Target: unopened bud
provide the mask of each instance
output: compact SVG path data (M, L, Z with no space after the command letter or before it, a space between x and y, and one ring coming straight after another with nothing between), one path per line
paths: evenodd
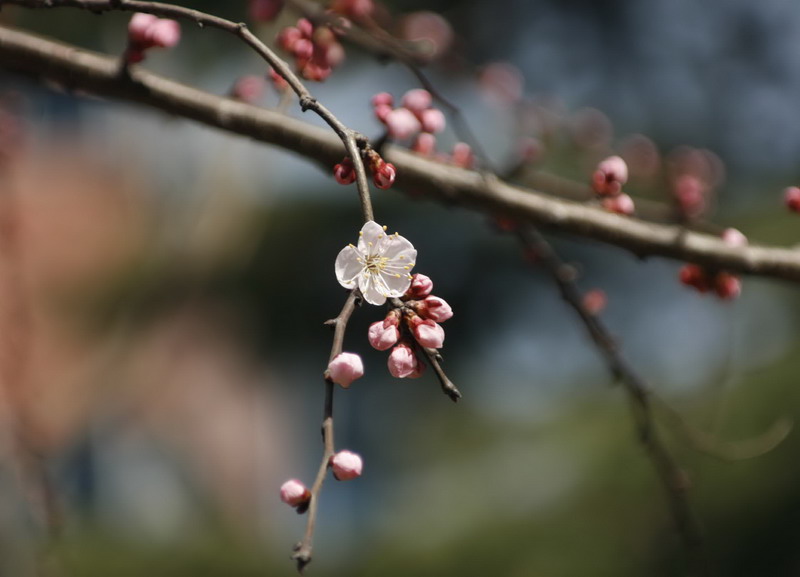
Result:
M422 373L421 364L410 346L404 343L400 343L393 348L389 356L387 364L390 374L397 378L414 378Z
M410 299L422 299L426 297L431 293L433 286L432 280L424 274L417 273L412 276L411 284L404 297Z
M422 317L438 322L443 322L453 317L453 313L449 304L441 298L434 296L429 296L420 302L417 311Z
M396 178L396 169L392 163L383 162L378 170L373 173L373 181L376 186L381 189L387 189L391 187Z
M330 379L335 383L340 385L344 388L349 388L352 382L360 378L364 375L364 369L362 359L358 354L344 352L337 355L329 364L327 370Z
M293 507L299 507L305 504L307 504L311 497L311 493L302 482L295 479L291 479L282 484L280 491L280 497L283 502Z
M340 481L344 481L354 479L361 476L363 467L362 459L358 454L345 450L337 453L331 458L330 464L335 478Z

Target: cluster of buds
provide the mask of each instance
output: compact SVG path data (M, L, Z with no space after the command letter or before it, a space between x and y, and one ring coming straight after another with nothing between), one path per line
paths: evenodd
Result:
M391 94L384 92L374 95L371 101L376 118L386 126L389 137L395 140L406 140L420 133L436 134L443 131L446 125L446 120L442 111L432 107L433 98L429 91L422 89L411 89L403 96L401 106L395 108L393 98Z
M628 179L628 168L626 163L620 156L611 156L599 162L592 176L592 188L600 200L602 206L608 211L625 215L632 215L635 209L634 202L630 196L622 192L622 188Z
M404 307L391 309L383 320L373 323L368 329L368 339L372 347L381 351L392 349L388 361L389 372L396 378L418 378L427 367L415 352L418 346L428 349L440 349L443 345L445 336L444 331L440 324L453 316L452 310L446 301L431 294L433 284L430 278L421 274L413 274L409 289L402 298Z
M727 300L733 299L741 295L741 280L738 276L726 271L712 271L696 264L686 264L680 270L679 277L682 284L692 287L701 293L715 292L720 299ZM746 246L748 242L746 236L736 229L728 228L722 234L722 240L727 244L734 247Z
M361 476L363 467L363 460L358 454L345 450L333 455L330 459L328 465L332 472L335 479L341 481L351 480ZM300 481L296 479L290 479L282 484L280 491L280 497L283 502L295 508L298 514L303 514L308 508L312 495L311 491Z
M176 21L169 19L162 19L150 14L140 13L135 13L129 22L128 29L128 44L124 56L125 64L139 63L145 59L145 51L152 48L171 48L178 44L181 34L179 25Z
M296 25L284 28L277 37L277 42L280 47L294 57L296 70L306 79L316 81L323 81L331 74L332 70L342 62L345 56L344 49L338 40L335 32L328 26L324 25L316 26L306 18L300 18Z
M371 173L375 186L381 189L387 189L391 187L395 181L396 177L396 169L394 165L385 161L376 151L369 149L366 154L366 166ZM356 181L356 172L351 158L345 157L342 161L334 166L334 176L337 182L344 185L351 184Z
M800 213L800 187L795 186L791 186L784 189L784 201L785 205L789 210L793 212Z

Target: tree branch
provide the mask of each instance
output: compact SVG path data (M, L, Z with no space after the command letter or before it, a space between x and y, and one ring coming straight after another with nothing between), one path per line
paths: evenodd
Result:
M709 571L703 548L702 532L686 494L690 485L686 473L676 462L661 439L655 426L650 392L646 384L621 355L610 332L596 315L589 312L583 304L581 295L574 283L571 267L562 262L546 239L532 227L518 229L519 240L557 284L562 297L577 313L613 375L621 384L630 402L638 439L646 451L656 471L666 493L673 519L695 570L698 575L708 575Z
M599 208L553 198L534 190L510 185L494 177L454 167L421 157L401 148L388 146L383 156L397 167L398 185L421 193L433 199L490 214L505 216L552 230L592 239L623 248L641 257L661 256L734 272L800 281L800 250L760 246L732 247L711 235L688 231L679 226L653 223L606 212ZM38 79L58 82L69 88L142 104L289 150L322 164L327 170L347 153L341 141L326 131L275 112L204 92L134 67L131 80L119 78L117 60L0 26L0 66Z
M331 459L335 453L333 411L333 397L335 385L326 369L324 374L325 384L325 395L322 428L321 426L324 450L322 458L315 481L311 489L311 496L308 509L307 524L303 540L295 545L292 558L297 564L298 571L302 572L305 567L312 560L312 546L315 529L319 498ZM360 292L356 289L351 291L338 316L325 323L334 328L334 336L329 361L333 359L342 352L345 332L347 324L360 299Z

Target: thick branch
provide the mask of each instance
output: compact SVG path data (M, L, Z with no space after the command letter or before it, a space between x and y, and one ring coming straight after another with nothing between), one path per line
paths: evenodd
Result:
M598 208L552 198L534 190L512 186L495 178L439 163L396 147L387 147L384 157L397 166L399 186L422 193L433 199L542 226L552 230L589 238L624 248L639 256L661 256L742 273L800 281L800 251L783 248L754 246L730 247L714 236L686 231L680 227L647 222L606 212ZM136 66L132 71L132 81L120 77L116 60L0 26L0 66L42 80L56 81L70 88L142 104L296 152L329 168L346 154L341 141L328 132L274 112L210 94L150 73Z

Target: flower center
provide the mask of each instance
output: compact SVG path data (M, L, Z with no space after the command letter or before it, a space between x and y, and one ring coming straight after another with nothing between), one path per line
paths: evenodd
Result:
M389 258L376 255L371 255L366 257L365 261L364 266L367 272L372 275L376 275L380 273L386 266L388 262Z

